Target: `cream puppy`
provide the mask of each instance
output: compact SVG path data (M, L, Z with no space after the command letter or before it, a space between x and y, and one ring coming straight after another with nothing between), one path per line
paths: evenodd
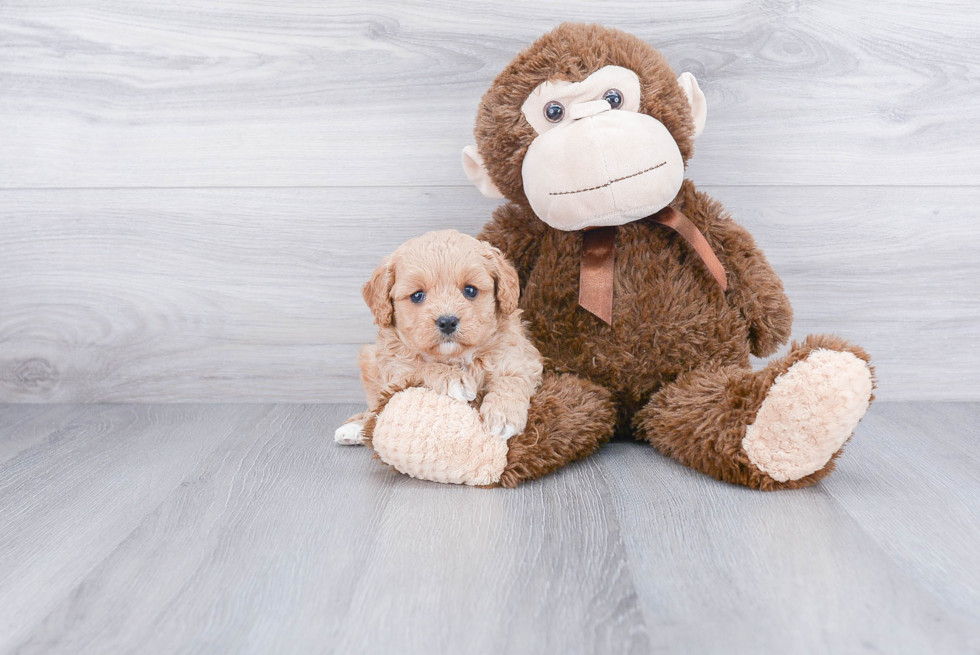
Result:
M382 398L406 387L423 386L479 408L482 420L490 432L505 440L524 431L530 400L542 381L542 357L526 336L518 310L519 284L516 271L495 247L453 230L431 232L406 242L380 264L361 291L379 327L376 343L363 346L358 357L369 410L352 417L334 433L336 443L361 444L365 422L378 410Z

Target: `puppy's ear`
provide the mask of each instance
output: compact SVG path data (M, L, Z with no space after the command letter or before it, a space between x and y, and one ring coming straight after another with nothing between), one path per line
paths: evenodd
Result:
M495 283L495 294L499 308L504 315L509 315L517 310L520 292L520 285L518 275L514 267L508 262L499 249L485 243L485 256L489 261L489 269Z
M363 298L374 316L376 324L380 327L388 327L392 324L393 307L390 296L394 281L394 267L391 257L386 257L373 273L368 282L363 285L362 292Z

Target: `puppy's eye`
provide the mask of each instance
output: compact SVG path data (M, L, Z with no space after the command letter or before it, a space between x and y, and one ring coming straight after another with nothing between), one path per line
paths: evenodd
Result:
M544 109L544 115L549 122L556 123L560 122L564 116L564 107L560 102L552 101L547 104Z
M623 104L623 97L621 92L616 89L608 89L603 96L603 97L610 105L612 109L619 109Z
M416 304L421 303L425 298L425 292L420 290L421 291L417 291L410 296L411 301Z
M479 292L477 288L471 285L464 286L463 292L464 296L471 299L476 297Z

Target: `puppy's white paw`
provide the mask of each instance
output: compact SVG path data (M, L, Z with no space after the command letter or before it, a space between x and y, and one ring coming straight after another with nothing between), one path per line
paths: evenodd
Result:
M526 414L522 416L517 412L508 413L497 402L497 397L489 394L484 400L483 405L480 410L482 419L489 433L506 441L510 438L523 432Z
M447 395L452 398L467 403L475 400L477 394L475 387L471 388L465 385L460 380L453 380L448 386Z
M336 443L343 445L358 445L363 443L363 426L356 422L351 422L343 425L336 429L334 437Z
M490 430L493 435L505 440L505 441L519 433L517 426L513 424L505 422L494 427Z

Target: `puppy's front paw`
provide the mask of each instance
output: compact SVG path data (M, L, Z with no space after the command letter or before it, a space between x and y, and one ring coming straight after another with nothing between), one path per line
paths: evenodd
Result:
M349 422L336 429L334 437L336 443L342 445L357 445L362 444L364 439L363 434L363 426L356 422Z
M488 394L484 400L480 410L482 419L488 431L492 434L504 440L508 439L523 432L527 418L527 409L522 411L503 402L496 395Z
M433 386L433 390L459 401L468 403L474 400L477 395L477 385L474 379L469 374L453 371L452 373L441 378L438 382L438 384Z
M490 429L491 434L505 440L505 441L519 433L517 426L513 424L504 422Z
M463 402L472 402L477 396L476 384L471 378L465 377L466 378L454 379L449 382L446 395Z

